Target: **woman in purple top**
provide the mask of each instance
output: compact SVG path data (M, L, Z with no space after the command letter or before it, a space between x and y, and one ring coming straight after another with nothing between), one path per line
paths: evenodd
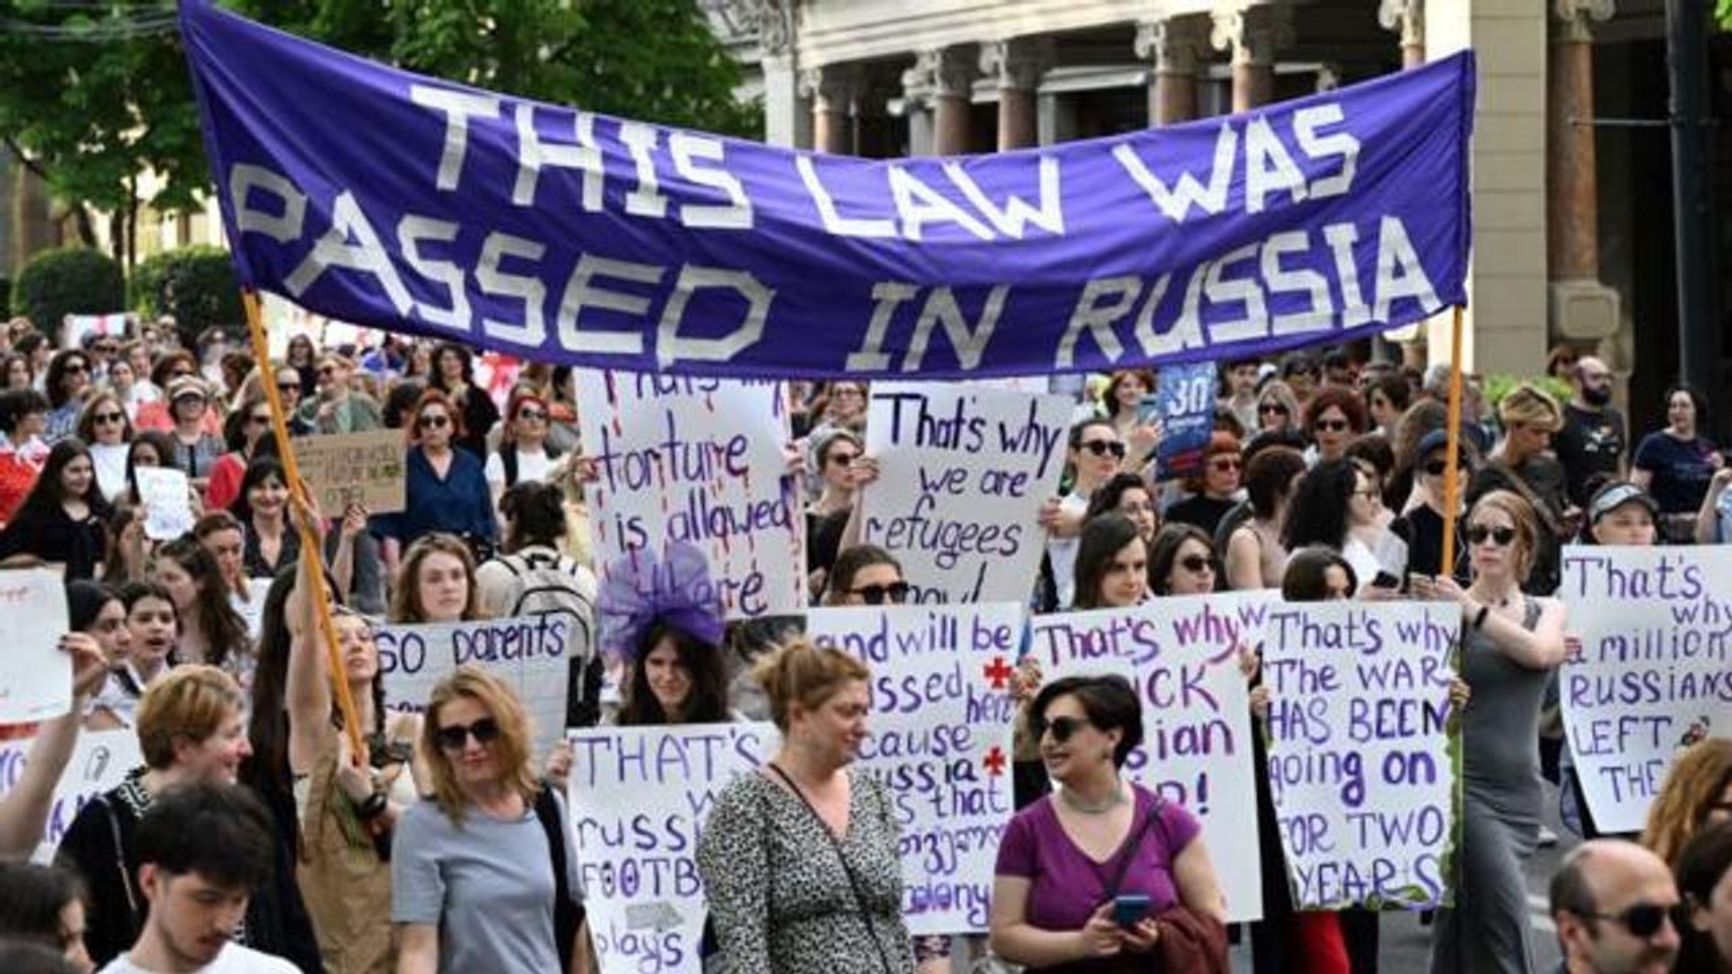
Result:
M1034 971L1077 973L1107 969L1120 954L1150 954L1166 932L1156 919L1178 905L1218 923L1224 918L1223 897L1194 815L1125 780L1119 774L1127 755L1143 741L1141 705L1129 682L1118 676L1060 678L1042 688L1029 709L1029 731L1038 738L1043 762L1060 790L1023 809L1011 821L999 849L990 924L992 949L999 957ZM1147 896L1147 908L1136 921L1121 925L1115 915L1114 896Z

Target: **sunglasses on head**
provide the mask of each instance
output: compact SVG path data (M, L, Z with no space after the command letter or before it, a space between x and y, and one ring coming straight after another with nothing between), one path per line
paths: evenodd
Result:
M867 605L881 605L887 601L894 605L904 603L910 587L906 581L897 581L886 584L873 584L850 589L850 594L859 595Z
M1668 921L1676 929L1682 929L1687 916L1687 908L1683 903L1668 907L1650 903L1638 903L1617 914L1584 913L1579 915L1589 919L1604 920L1620 923L1632 936L1645 939L1655 936Z
M418 426L423 429L434 429L446 427L450 424L450 418L442 414L432 414L420 417L417 421Z
M435 740L443 750L458 751L464 747L468 738L472 736L477 743L484 746L499 738L501 732L498 722L490 717L478 720L469 725L452 724L441 727L435 732Z
M1126 454L1126 449L1123 443L1118 441L1092 440L1081 443L1080 447L1098 457L1110 454L1116 458L1122 459Z
M1179 559L1179 565L1186 571L1193 573L1200 573L1213 569L1209 559L1202 555L1190 555Z
M1315 424L1315 428L1320 431L1335 432L1344 432L1348 430L1350 425L1346 420L1340 419L1328 420L1330 419L1320 419Z
M1055 742L1062 744L1067 742L1077 731L1086 726L1090 726L1090 722L1084 718L1068 716L1060 716L1048 720L1043 717L1034 719L1031 727L1037 739L1043 738L1049 731Z
M1468 528L1467 537L1470 543L1477 545L1483 544L1490 540L1496 547L1507 547L1512 544L1518 534L1514 528L1505 526L1491 527L1484 525L1473 525Z

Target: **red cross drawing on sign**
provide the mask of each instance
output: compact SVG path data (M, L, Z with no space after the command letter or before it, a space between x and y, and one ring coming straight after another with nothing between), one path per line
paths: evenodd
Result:
M1008 680L1014 675L1015 671L1005 660L1002 656L995 656L991 663L984 667L983 672L985 677L993 689L1000 690L1004 689Z
M1006 760L1002 749L994 745L983 758L983 763L991 776L1002 776Z

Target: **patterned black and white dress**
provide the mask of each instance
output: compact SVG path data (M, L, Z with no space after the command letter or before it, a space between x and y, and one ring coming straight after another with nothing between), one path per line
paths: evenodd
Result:
M897 849L898 831L889 797L871 776L850 772L850 822L839 848L803 800L763 774L745 774L724 789L706 823L696 852L724 969L731 974L836 974L839 970L867 974L907 974L915 968L909 937L901 917L902 881ZM864 914L855 896L856 886L864 903Z

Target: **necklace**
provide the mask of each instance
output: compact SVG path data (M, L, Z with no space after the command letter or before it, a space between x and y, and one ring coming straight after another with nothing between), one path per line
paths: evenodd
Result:
M1122 784L1116 782L1113 791L1103 802L1091 804L1076 798L1071 790L1062 788L1058 792L1060 800L1073 810L1081 814L1094 815L1105 814L1125 801Z

